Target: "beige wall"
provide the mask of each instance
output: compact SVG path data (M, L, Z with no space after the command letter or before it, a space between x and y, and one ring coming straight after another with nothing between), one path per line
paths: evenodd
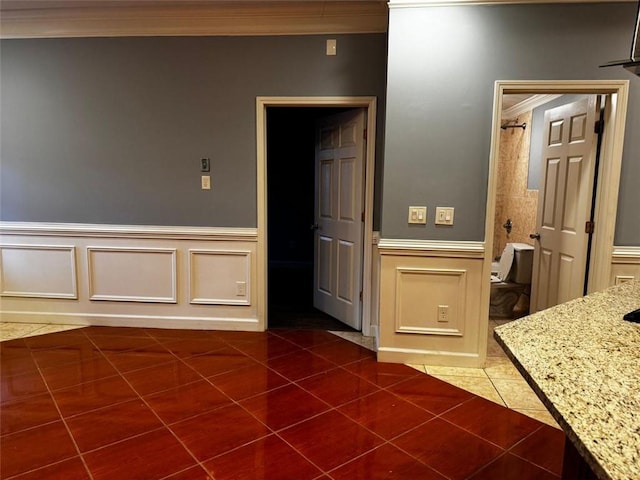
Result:
M513 128L500 131L500 148L498 168L498 178L496 204L496 218L494 228L494 240L493 257L499 257L507 242L513 242L534 244L528 235L535 231L538 199L538 190L527 190L528 169L532 113L528 112L518 116L516 124L527 123L527 129ZM511 234L507 233L503 226L509 217L514 225Z

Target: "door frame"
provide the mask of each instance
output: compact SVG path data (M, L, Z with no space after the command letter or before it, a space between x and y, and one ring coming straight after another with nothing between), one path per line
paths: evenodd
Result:
M495 82L487 199L485 225L485 252L483 286L483 316L489 317L490 276L493 247L493 239L497 186L497 174L502 106L503 95L528 93L539 94L613 94L609 107L605 111L605 122L598 183L596 191L595 221L588 282L588 293L608 288L613 252L618 196L628 101L629 80L577 80L573 81L499 81Z
M316 97L292 96L258 96L256 100L257 186L257 311L259 328L265 331L268 325L268 284L267 217L267 201L266 108L271 107L326 107L349 108L366 108L367 141L365 155L364 202L364 225L362 279L362 335L371 336L372 300L372 280L373 214L376 132L377 98L373 96L320 96Z

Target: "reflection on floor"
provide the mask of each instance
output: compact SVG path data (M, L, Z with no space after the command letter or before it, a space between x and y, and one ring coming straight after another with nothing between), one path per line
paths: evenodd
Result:
M487 361L484 369L439 367L427 365L410 365L414 368L487 399L541 421L556 428L560 428L540 400L508 358L493 336L493 329L512 320L490 319L489 324L487 355Z
M373 352L324 331L280 329L262 333L99 327L82 328L9 340L1 342L0 477L8 480L53 478L106 480L117 479L264 479L299 480L356 479L559 479L565 437L561 431L404 365L378 363ZM41 331L46 327L2 325L2 331L13 336Z
M269 328L287 328L324 330L356 332L354 329L325 313L316 309L311 305L281 306L273 306L269 306L268 320Z
M465 390L503 406L517 411L559 429L556 422L508 358L493 337L493 329L497 326L508 322L509 320L492 319L489 323L490 327L488 337L487 362L485 369L441 367L429 365L409 365L422 373L426 373ZM0 341L79 328L78 326L66 325L11 323L0 323ZM371 350L375 350L374 338L365 336L323 314L317 320L327 329L337 326L341 330L331 330L333 334ZM312 320L304 323L303 328L312 328L313 316L306 316ZM292 326L296 324L283 322L282 326ZM333 321L326 325L327 318Z

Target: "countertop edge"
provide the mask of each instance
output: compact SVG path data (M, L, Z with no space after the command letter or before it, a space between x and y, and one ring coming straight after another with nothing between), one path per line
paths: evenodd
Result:
M511 350L503 341L498 332L494 331L494 338L504 351L507 356L544 405L562 429L569 440L591 468L594 474L601 479L608 479L609 477L604 468L587 448L564 418L547 397L537 383L522 365Z

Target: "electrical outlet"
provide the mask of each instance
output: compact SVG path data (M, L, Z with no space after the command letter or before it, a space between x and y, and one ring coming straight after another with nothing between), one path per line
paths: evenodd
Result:
M449 306L447 305L438 305L438 322L448 322L449 320L448 315L449 311L448 313Z
M242 281L237 281L236 284L236 296L246 296L246 282Z

